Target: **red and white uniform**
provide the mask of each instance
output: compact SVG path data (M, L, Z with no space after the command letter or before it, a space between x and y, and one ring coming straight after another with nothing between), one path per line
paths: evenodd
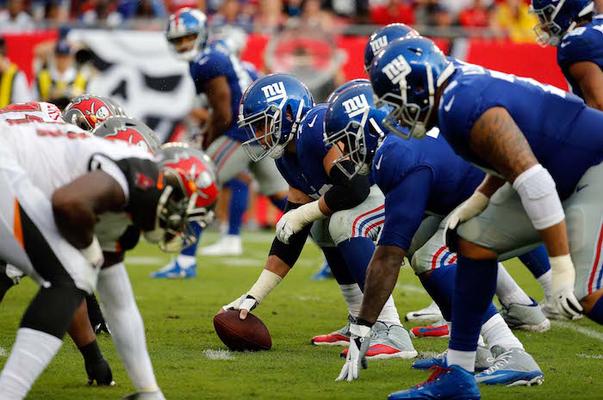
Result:
M63 123L60 110L54 104L43 102L30 102L26 103L18 103L12 104L0 109L0 121L5 121L10 124L14 124L38 122L52 122Z

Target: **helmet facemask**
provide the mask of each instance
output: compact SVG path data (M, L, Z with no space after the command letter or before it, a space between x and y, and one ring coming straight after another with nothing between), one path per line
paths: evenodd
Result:
M531 12L537 16L539 23L534 27L534 31L537 37L537 41L540 45L545 46L549 45L554 46L558 45L564 32L560 25L555 22L556 17L566 0L562 0L556 5L550 4L543 8L538 10L531 8Z
M182 35L174 36L167 35L168 45L177 58L183 61L192 61L198 56L201 50L205 45L208 38L200 32L191 32ZM191 44L182 50L183 41L187 41Z

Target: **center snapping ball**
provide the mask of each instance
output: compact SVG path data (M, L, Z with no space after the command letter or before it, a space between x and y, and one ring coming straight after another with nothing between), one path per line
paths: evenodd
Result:
M235 351L249 351L270 350L272 343L270 334L264 323L257 317L250 312L244 320L239 319L239 310L226 310L215 315L213 321L215 330L218 336L229 349Z

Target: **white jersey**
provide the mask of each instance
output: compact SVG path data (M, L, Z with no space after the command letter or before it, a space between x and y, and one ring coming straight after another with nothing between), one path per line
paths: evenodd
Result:
M54 104L43 102L33 102L11 104L1 109L0 110L0 121L5 121L10 124L17 124L39 122L48 122L63 123L60 110Z
M126 177L115 162L123 159L132 158L149 159L153 156L140 147L119 141L111 141L89 135L88 133L70 124L42 123L33 123L18 125L9 125L0 121L0 162L4 163L10 160L17 163L26 173L31 181L35 185L50 199L56 189L95 169L101 169L113 177L121 185L127 200L129 193ZM107 251L117 251L116 242L131 222L126 213L106 213L101 216L95 230L102 248Z

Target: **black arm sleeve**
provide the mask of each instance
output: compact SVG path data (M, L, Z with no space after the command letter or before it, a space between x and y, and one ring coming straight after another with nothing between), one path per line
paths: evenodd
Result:
M273 255L279 258L291 268L292 268L299 257L302 251L310 231L312 224L308 224L300 231L292 235L289 239L289 245L282 242L275 237L272 244L269 254L269 257ZM302 204L287 202L284 212L294 209L300 207Z
M370 183L368 175L355 174L350 180L336 165L331 170L329 176L333 185L324 195L325 202L329 209L333 212L354 208L363 202L368 196L370 192ZM352 161L346 160L341 163L343 167L350 171L353 171Z

